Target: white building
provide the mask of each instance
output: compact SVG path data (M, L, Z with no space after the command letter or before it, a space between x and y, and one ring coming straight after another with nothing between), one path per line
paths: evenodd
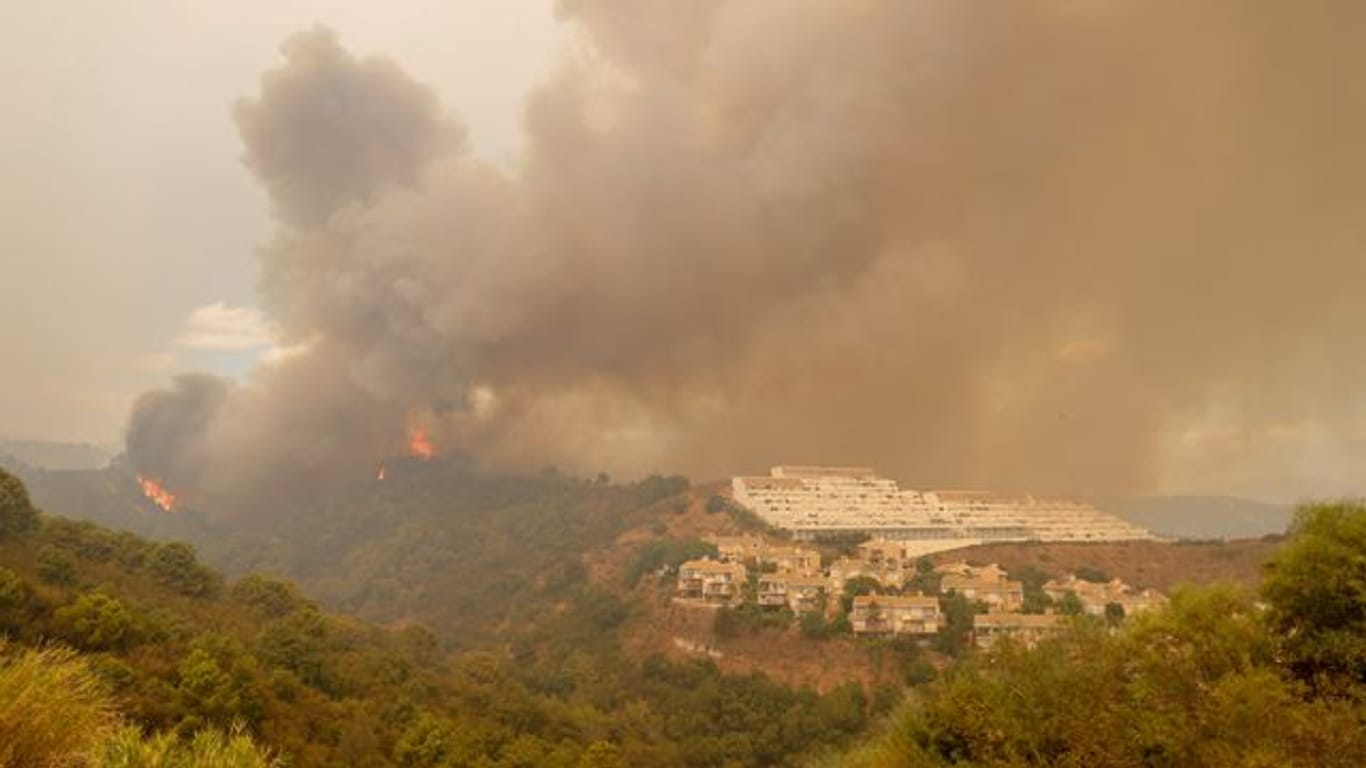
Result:
M977 491L919 491L900 488L895 481L879 477L868 467L775 466L768 476L736 477L732 479L732 497L775 527L791 531L796 538L805 539L837 534L865 534L883 539L921 542L942 541L947 547L995 541L1112 541L1156 538L1149 532L1079 500Z

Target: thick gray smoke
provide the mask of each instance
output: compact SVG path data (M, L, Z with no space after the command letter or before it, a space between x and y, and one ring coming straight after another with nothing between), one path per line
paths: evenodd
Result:
M528 154L515 173L501 171L465 154L461 125L391 62L353 57L327 30L305 32L284 45L285 60L236 111L249 167L271 193L278 229L261 256L263 304L282 336L305 351L260 369L241 387L191 377L138 403L128 437L132 460L175 485L218 496L367 471L400 448L411 423L429 427L439 448L497 463L630 472L660 468L713 477L778 461L868 463L919 485L977 484L1100 493L1151 488L1164 442L1218 428L1250 436L1306 424L1354 435L1363 363L1366 171L1366 50L1359 39L1366 12L1361 3L1137 2L970 3L739 0L732 2L565 0L560 11L583 32L586 48L528 100Z

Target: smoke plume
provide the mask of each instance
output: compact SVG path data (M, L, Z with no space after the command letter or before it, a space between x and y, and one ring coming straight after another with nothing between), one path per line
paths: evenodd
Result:
M221 497L367 473L419 422L441 448L497 464L638 472L661 468L715 477L780 461L867 463L923 487L962 484L1094 492L1153 488L1164 445L1226 429L1250 437L1309 423L1344 440L1361 440L1361 400L1366 164L1366 47L1359 44L1366 7L1356 3L1163 2L999 4L893 0L563 1L559 11L585 43L527 102L528 153L511 172L468 155L460 122L391 61L352 56L327 29L304 32L284 44L284 60L235 111L248 166L271 195L277 230L261 252L261 301L278 335L303 351L259 368L244 385L190 376L136 404L128 436L132 461L171 485Z

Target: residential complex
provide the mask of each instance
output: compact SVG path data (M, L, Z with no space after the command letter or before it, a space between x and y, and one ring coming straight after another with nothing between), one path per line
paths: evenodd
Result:
M684 605L727 607L749 602L763 609L788 609L797 615L819 612L830 618L837 615L847 585L854 579L872 580L858 589L891 594L856 594L848 603L848 626L854 635L923 638L939 634L947 624L940 602L957 594L969 601L978 613L973 614L972 642L984 649L1006 635L1030 645L1064 626L1062 613L1070 612L1112 618L1116 603L1127 616L1160 606L1167 598L1152 590L1134 588L1117 579L1102 583L1083 580L1072 574L1035 586L1034 610L1046 613L1025 613L1025 585L995 563L974 565L962 560L931 566L918 542L901 539L872 539L855 544L856 556L842 555L825 564L816 548L752 534L712 538L718 557L687 561L679 567L675 597ZM865 470L842 470L852 477L881 482ZM792 480L786 468L774 468L779 480Z
M839 534L860 534L907 542L917 554L990 541L1111 541L1155 538L1151 533L1080 500L978 491L945 490L921 491L900 488L894 480L878 477L871 467L774 466L768 476L741 476L732 478L731 491L734 499L775 527L786 530L799 540Z

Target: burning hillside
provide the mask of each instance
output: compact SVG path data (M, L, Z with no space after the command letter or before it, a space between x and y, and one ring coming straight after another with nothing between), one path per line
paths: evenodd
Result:
M176 496L156 481L137 474L137 483L144 496L166 512L173 512L177 501Z

